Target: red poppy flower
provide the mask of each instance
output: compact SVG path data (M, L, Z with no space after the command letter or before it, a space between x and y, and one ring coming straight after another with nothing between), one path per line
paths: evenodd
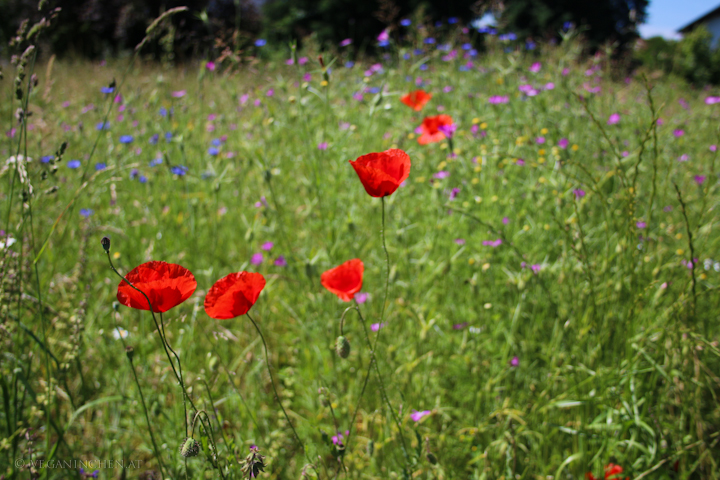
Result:
M418 143L422 145L441 141L447 136L441 131L440 127L453 125L453 120L451 116L443 114L431 117L426 117L419 128L421 135L418 139Z
M423 90L417 90L412 92L400 98L401 102L408 106L416 111L420 111L424 106L433 96Z
M182 303L190 297L197 287L197 283L192 273L182 266L161 261L152 261L139 265L124 277L136 287L144 292L150 300L154 312L165 312ZM141 310L150 310L146 298L140 293L123 280L118 286L117 299L122 305Z
M244 272L232 273L217 281L207 293L204 303L205 312L212 318L219 319L230 319L247 313L257 300L266 283L263 274Z
M399 149L391 149L384 152L370 153L362 156L353 161L348 161L355 170L359 178L368 194L374 197L382 197L390 195L408 178L411 165L410 157L403 151Z
M616 479L620 479L619 475L623 473L623 468L618 465L610 463L611 464L606 465L605 470L605 480Z
M326 289L335 294L343 301L348 301L352 300L354 296L362 287L364 267L363 262L359 259L353 259L325 272L321 276L321 283Z

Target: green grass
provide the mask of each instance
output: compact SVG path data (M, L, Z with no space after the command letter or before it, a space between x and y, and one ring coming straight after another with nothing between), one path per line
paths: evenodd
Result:
M383 72L364 78L369 62L346 70L340 57L324 87L320 65L288 66L278 57L232 73L208 72L201 65L168 70L136 62L122 85L120 104L99 89L122 76L127 62L38 64L39 86L30 94L27 142L13 116L20 103L13 99L12 70L1 83L3 129L18 128L14 138L3 137L2 159L27 151L29 183L19 183L14 164L1 173L0 220L17 242L2 252L0 465L7 478L29 478L28 469L14 469L15 459L75 460L135 461L130 469L99 467L99 478L136 478L159 467L125 344L134 347L133 362L167 478L219 478L216 462L226 478L241 478L241 461L254 443L267 458L266 478L336 478L581 478L614 462L631 478L717 478L720 453L720 352L718 348L718 199L716 157L718 106L703 103L707 95L671 78L653 78L651 94L641 77L613 82L608 60L581 61L572 42L531 54L493 49L475 59L471 71L458 71L465 59L443 62L437 50L403 61L404 50L394 51ZM412 158L411 178L386 201L386 232L390 263L388 300L377 355L392 407L400 413L402 431L398 431L372 374L341 464L328 437L349 429L370 358L358 317L347 314L344 331L353 348L345 361L333 352L344 304L320 285L320 273L354 257L365 262L363 314L369 323L379 323L387 271L381 239L381 201L368 196L347 160L397 146ZM164 315L166 337L180 358L193 403L208 413L219 455L211 459L207 431L196 425L201 454L186 461L178 453L185 436L182 396L149 313L113 306L119 280L110 269L99 239L111 236L113 261L121 274L150 259L180 264L194 273L199 287L189 300ZM211 320L201 308L205 293L222 275L243 270L262 272L268 284L251 312L265 333L282 400L314 466L313 471L274 399L259 338L248 319ZM450 159L447 141L419 146L413 129L441 108L458 123ZM419 76L434 99L418 114L399 102ZM39 158L53 154L64 140L69 144L55 174ZM77 470L55 467L40 471L49 478L78 478ZM556 88L526 98L517 87L550 83ZM275 243L258 267L249 262L267 241ZM383 89L357 102L352 95L367 86ZM217 156L208 154L212 139L228 135ZM507 105L489 105L490 95L509 95ZM699 262L694 271L684 266L692 248ZM95 130L109 108L110 130ZM410 418L411 410L432 412L417 423ZM170 166L187 166L186 176L173 175ZM129 332L123 341L112 336L117 326ZM601 86L600 94L589 94L582 84ZM527 71L534 60L543 63L539 73ZM621 113L619 124L607 125L609 115ZM132 144L120 144L120 135L134 135ZM71 158L81 161L80 169L67 168ZM482 242L503 239L496 249ZM288 266L272 264L282 254ZM35 194L22 201L31 183ZM674 182L686 207L684 217ZM409 446L404 457L400 432ZM148 166L159 155L164 163Z

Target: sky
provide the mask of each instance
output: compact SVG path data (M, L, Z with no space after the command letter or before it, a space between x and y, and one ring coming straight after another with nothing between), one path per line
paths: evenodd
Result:
M650 0L647 22L639 28L642 38L648 38L654 36L661 36L671 39L677 39L681 37L675 32L679 29L698 18L720 6L720 0Z

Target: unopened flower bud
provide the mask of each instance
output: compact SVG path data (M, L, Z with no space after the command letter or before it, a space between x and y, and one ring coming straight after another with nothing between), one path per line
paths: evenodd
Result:
M101 241L101 243L103 247L106 252L109 252L110 246L110 238L106 236L104 236Z
M338 356L344 359L348 357L350 353L350 349L351 349L349 341L343 336L339 336L336 340L336 344L335 349Z
M191 437L185 438L180 447L180 454L184 457L194 457L198 455L199 451L199 444L196 440Z
M124 349L126 350L126 354L129 360L132 361L134 354L134 349L132 346L128 346Z
M435 465L437 464L437 459L435 455L431 452L427 452L427 453L426 457L430 464Z

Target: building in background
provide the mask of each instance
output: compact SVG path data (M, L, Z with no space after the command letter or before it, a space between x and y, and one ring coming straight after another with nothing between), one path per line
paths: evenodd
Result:
M712 34L712 47L718 46L718 42L720 39L720 5L711 11L705 14L678 30L678 32L684 35L688 34L696 28L702 25Z

